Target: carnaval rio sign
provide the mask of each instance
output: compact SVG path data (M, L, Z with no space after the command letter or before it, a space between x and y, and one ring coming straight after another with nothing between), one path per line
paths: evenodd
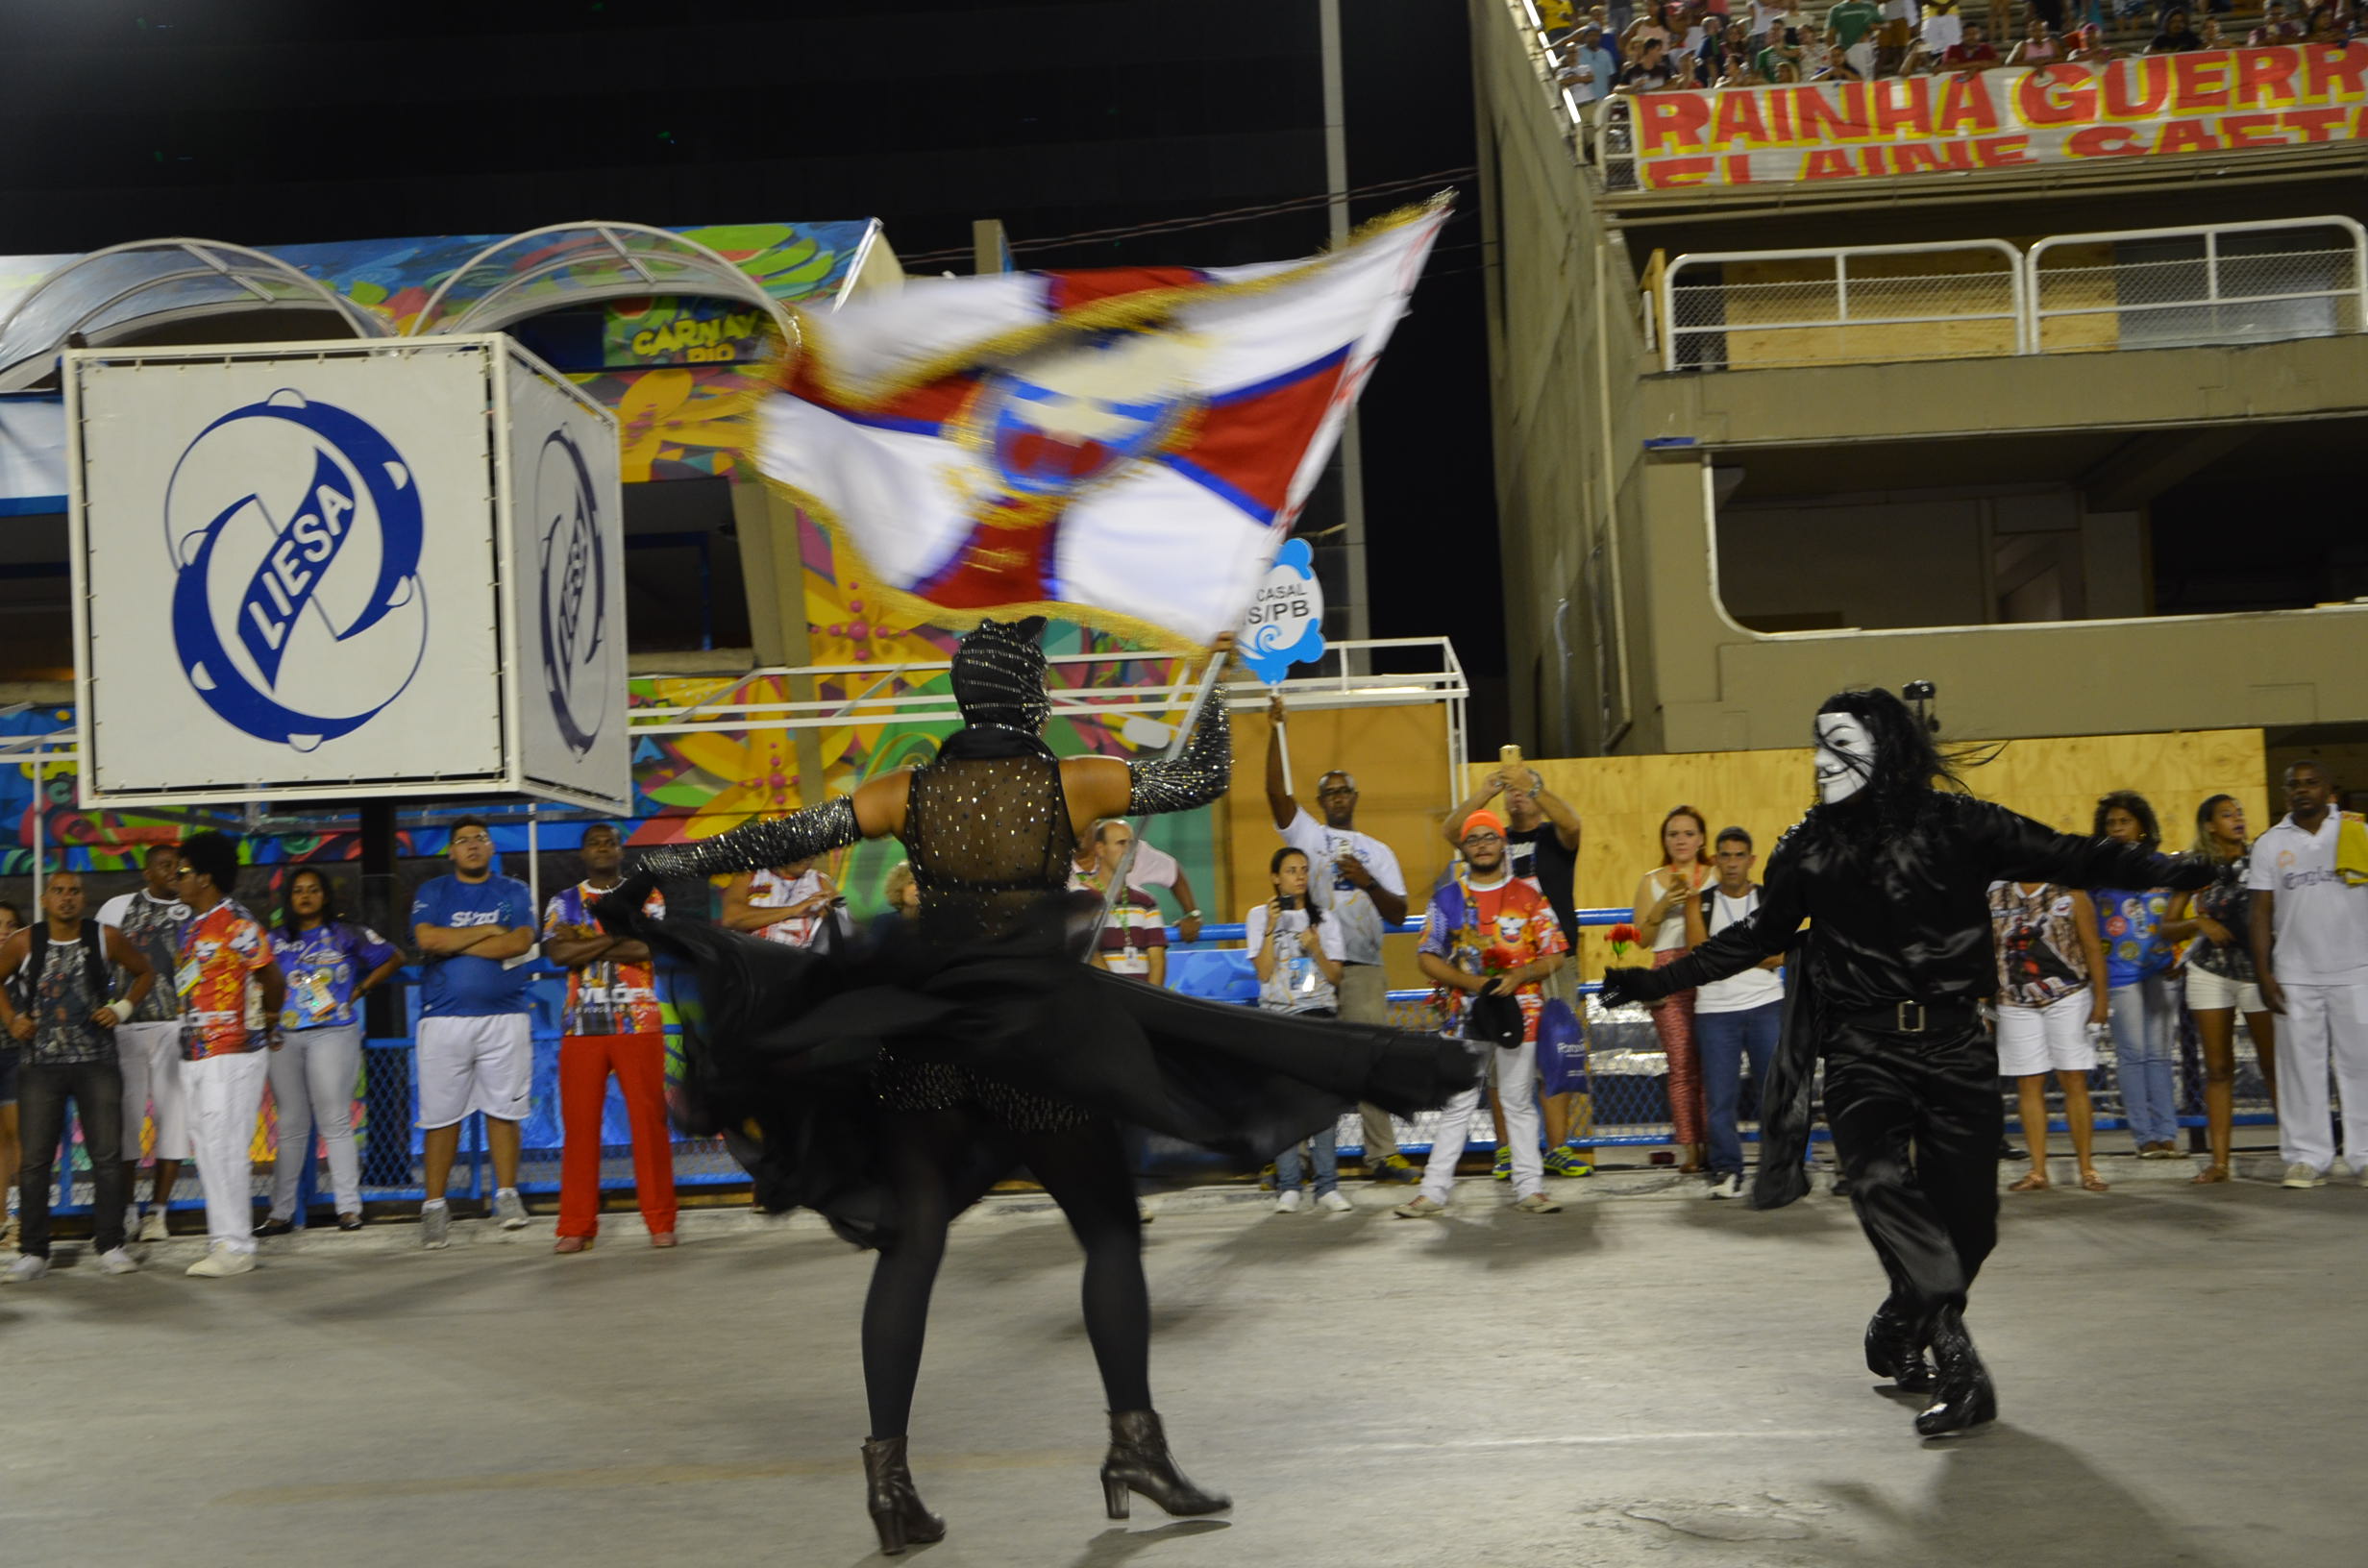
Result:
M1639 183L1645 190L1962 172L1985 168L2368 140L2368 42L2139 56L2094 65L2061 62L2036 68L1763 88L1646 93L1633 100Z

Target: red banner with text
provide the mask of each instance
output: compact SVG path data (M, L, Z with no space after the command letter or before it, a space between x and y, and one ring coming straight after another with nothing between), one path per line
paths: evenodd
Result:
M2071 62L1983 72L1756 88L1650 92L1632 99L1638 183L1647 190L1951 173L1984 168L2221 152L2368 139L2368 42L2337 45L2302 45L2134 57L2093 65Z

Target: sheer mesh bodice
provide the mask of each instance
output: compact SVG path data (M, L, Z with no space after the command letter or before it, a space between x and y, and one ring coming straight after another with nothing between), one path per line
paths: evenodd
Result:
M1047 896L1066 888L1076 845L1055 757L1032 753L1009 756L940 759L912 772L903 837L920 897L922 931L932 940L958 943L1011 935L1039 919Z

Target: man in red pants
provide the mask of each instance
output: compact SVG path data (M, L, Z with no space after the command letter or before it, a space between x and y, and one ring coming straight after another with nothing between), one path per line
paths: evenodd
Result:
M617 1076L629 1119L639 1206L654 1247L675 1246L677 1216L665 1096L665 1043L647 945L604 933L591 910L596 900L621 883L622 847L616 829L602 823L584 830L580 851L587 877L549 899L543 925L542 949L550 960L569 969L558 1073L563 1135L560 1203L555 1252L575 1254L590 1248L599 1225L603 1115L609 1073ZM644 908L646 916L663 917L663 897L654 891Z

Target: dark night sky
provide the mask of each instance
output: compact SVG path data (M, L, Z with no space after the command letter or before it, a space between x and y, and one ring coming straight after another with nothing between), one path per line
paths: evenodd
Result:
M174 233L259 243L517 230L595 216L662 224L879 216L900 257L968 248L972 218L1001 217L1016 243L1321 195L1325 184L1316 0L924 0L906 5L817 0L502 0L474 6L359 8L262 0L0 0L0 129L19 153L0 175L0 253L60 253ZM1375 634L1450 633L1476 674L1502 672L1476 188L1463 177L1464 205L1362 404ZM1350 185L1467 169L1475 161L1466 11L1455 0L1344 0ZM1164 235L1022 250L1022 265L1221 264L1301 255L1324 243L1325 215L1313 208ZM1417 187L1355 204L1358 220L1424 192Z

